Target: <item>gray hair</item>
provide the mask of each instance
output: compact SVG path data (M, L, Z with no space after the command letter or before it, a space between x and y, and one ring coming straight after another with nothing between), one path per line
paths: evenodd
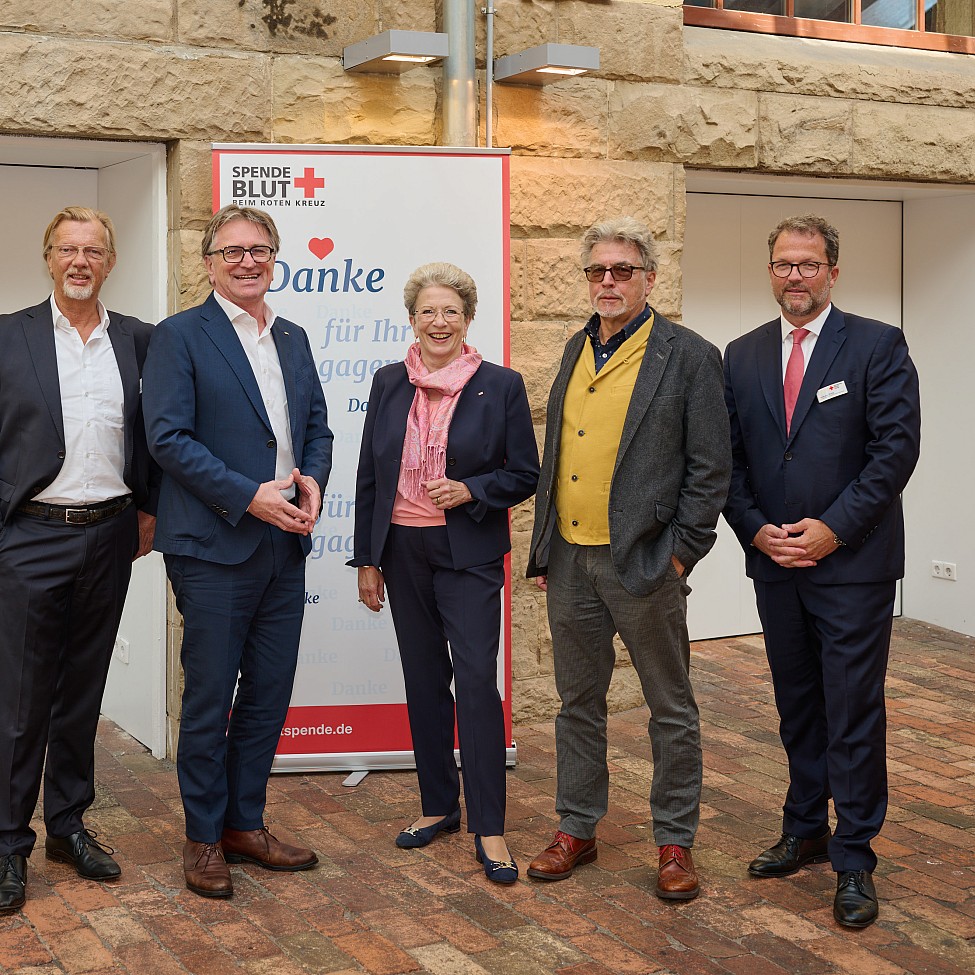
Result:
M116 241L114 225L106 213L96 209L79 206L67 206L57 213L46 229L43 240L43 257L47 257L53 246L52 239L58 226L67 221L76 222L97 222L102 224L106 235L107 250L112 254L116 254Z
M201 247L203 257L208 256L218 230L225 225L235 219L244 219L261 227L266 231L271 244L276 253L280 250L280 237L272 217L264 211L249 207L241 207L235 204L229 204L218 211L212 216L205 229Z
M838 264L839 250L839 235L837 229L830 224L823 218L810 214L790 217L782 221L769 235L768 242L770 262L777 238L784 232L789 233L796 233L807 236L821 236L824 242L827 260L829 264L834 266Z
M583 266L588 266L593 248L598 243L609 241L631 244L637 248L643 266L650 272L656 272L658 264L658 258L656 244L651 231L643 224L631 216L620 216L597 223L588 229L582 237L581 254Z
M405 306L410 316L415 313L415 305L419 292L426 287L437 286L449 288L457 293L463 302L465 318L473 319L477 303L477 291L475 282L470 275L455 265L445 262L433 262L421 266L414 270L406 282L403 293Z

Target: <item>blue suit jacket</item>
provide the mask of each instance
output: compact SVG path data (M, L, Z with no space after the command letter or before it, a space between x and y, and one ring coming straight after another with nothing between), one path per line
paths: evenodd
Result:
M454 569L461 569L490 562L510 551L509 508L535 493L540 469L529 404L521 374L485 360L460 395L448 434L446 477L465 483L474 498L470 503L444 511ZM415 392L403 362L381 368L374 376L363 434L357 477L354 555L349 566L380 565L391 519L400 469L407 419Z
M904 528L900 496L919 458L920 410L918 377L901 330L888 325L845 313L833 306L808 363L788 437L785 426L780 319L776 319L729 343L725 356L726 402L731 421L733 468L731 488L724 514L745 551L747 575L765 582L784 580L798 570L818 583L881 582L904 576ZM750 544L762 525L794 523L806 517L823 520L846 544L813 567L793 570L778 565ZM819 402L817 392L828 385L845 382L847 393Z
M0 527L16 508L51 484L60 472L65 458L65 438L51 303L47 299L39 305L0 317ZM161 474L149 457L143 423L140 379L153 326L109 310L109 335L115 355L123 388L124 440L124 467L122 475L138 509L155 514Z
M257 381L233 325L212 294L205 303L164 320L155 329L145 367L143 397L149 448L163 471L155 539L156 550L224 564L240 564L255 551L266 524L245 511L262 483L275 479L276 444ZM325 400L308 339L300 327L279 317L271 327L285 383L296 466L325 489L331 466L332 434L328 427ZM310 538L300 538L306 555L310 549Z

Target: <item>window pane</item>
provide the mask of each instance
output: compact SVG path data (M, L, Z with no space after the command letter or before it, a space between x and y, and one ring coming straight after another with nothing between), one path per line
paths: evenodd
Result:
M690 6L714 8L715 6L715 0L684 0L684 6Z
M725 0L723 9L764 14L785 15L785 0Z
M926 0L925 27L926 31L967 36L975 36L975 4L970 0Z
M916 19L917 0L862 0L861 11L861 21L863 25L913 30L917 28Z
M852 3L848 0L795 0L794 11L796 17L834 21L847 23L852 22Z

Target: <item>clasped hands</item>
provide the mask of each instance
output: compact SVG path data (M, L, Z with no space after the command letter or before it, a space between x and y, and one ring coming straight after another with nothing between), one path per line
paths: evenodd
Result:
M421 485L428 495L436 508L444 510L462 505L472 500L472 495L465 483L442 477L424 482Z
M285 531L308 536L312 531L319 515L321 504L321 492L317 481L311 476L303 475L296 467L287 478L262 483L247 509L250 514ZM296 487L295 504L284 499L280 492L292 486Z
M805 518L796 523L779 526L768 524L759 529L751 543L778 564L788 568L799 568L812 567L839 547L834 540L834 531L819 519Z
M437 508L443 510L464 504L472 500L473 496L465 483L443 477L424 482L421 485ZM382 573L376 566L360 566L358 570L358 583L359 601L373 612L379 612L385 600L385 587Z

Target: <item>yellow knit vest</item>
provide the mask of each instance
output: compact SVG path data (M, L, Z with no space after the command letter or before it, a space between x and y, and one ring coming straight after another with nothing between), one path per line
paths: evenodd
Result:
M570 543L582 545L605 545L610 543L608 509L610 486L626 414L654 321L652 316L645 328L641 328L619 348L597 374L592 345L588 338L574 368L565 395L555 499L559 533Z

